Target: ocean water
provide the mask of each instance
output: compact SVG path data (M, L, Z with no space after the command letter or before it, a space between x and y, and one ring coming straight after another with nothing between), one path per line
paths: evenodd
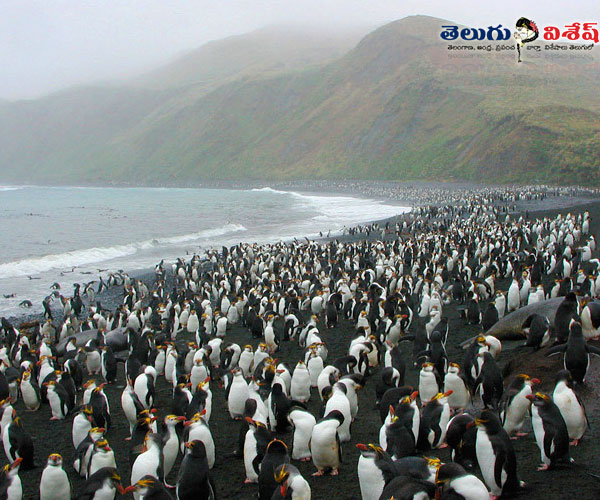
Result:
M120 269L130 271L150 268L162 259L168 264L178 257L244 241L264 243L316 235L320 232L338 234L343 227L380 219L406 212L409 208L376 200L334 195L311 195L265 188L244 190L163 188L133 188L19 187L0 186L0 231L3 243L0 247L0 316L11 316L23 312L18 303L25 299L32 300L35 312L41 310L41 300L49 294L52 283L59 282L65 295L71 295L73 283L86 283ZM12 294L17 296L9 298L3 296Z

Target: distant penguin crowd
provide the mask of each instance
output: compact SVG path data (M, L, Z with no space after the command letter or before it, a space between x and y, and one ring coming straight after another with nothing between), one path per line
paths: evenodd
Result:
M213 477L215 462L233 459L245 477L245 498L311 500L311 485L346 468L355 467L356 497L365 500L509 498L527 490L519 472L536 464L521 463L512 443L523 438L539 449L538 470L550 475L556 466L572 467L588 427L588 416L578 393L590 371L590 356L599 355L600 319L600 265L589 212L534 218L509 214L505 203L483 202L485 194L465 196L461 207L424 205L392 222L347 228L346 238L235 245L156 265L153 279L145 282L119 270L107 279L76 286L68 298L56 282L43 303L44 319L33 329L18 328L2 317L0 333L0 430L7 464L0 473L0 498L19 500L24 496L19 471L41 467L40 500L110 500L129 494L136 500L210 500L233 497ZM505 378L498 360L505 355L501 327L518 314L521 339L514 353L543 353L561 361L542 377L529 376L527 366ZM36 454L36 442L61 421L70 421L72 460L55 453L43 457ZM227 416L239 437L230 450L215 449L213 396L218 390L226 400ZM465 342L460 360L447 354L460 333L450 327L447 310L458 310L462 322L480 332ZM355 442L352 431L366 412L375 414L381 426L369 430L370 442ZM127 441L117 443L110 437L114 422L111 409L120 405L128 423ZM47 429L31 428L27 417L45 405L52 414ZM97 299L114 286L123 291L118 307L108 310ZM361 403L361 389L367 384L375 386L376 408ZM109 400L104 388L124 379L120 399ZM128 467L116 462L114 448L128 447ZM344 355L333 359L329 352L333 340L346 346ZM158 387L169 387L170 405L158 404ZM351 446L358 462L341 462L344 446ZM243 330L246 341L240 344L230 341L232 328ZM82 486L73 492L67 470L83 478ZM438 451L449 447L452 459L441 461ZM308 401L318 401L319 413L309 411ZM544 393L535 388L544 382L554 388ZM292 363L277 359L284 350ZM339 333L350 324L353 335ZM406 384L409 373L417 383ZM573 467L573 475L586 473Z

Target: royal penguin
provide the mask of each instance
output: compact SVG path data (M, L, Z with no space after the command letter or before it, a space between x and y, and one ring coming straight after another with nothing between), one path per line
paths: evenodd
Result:
M484 483L474 475L468 473L461 465L454 463L441 464L437 472L435 482L437 487L442 489L441 499L472 500L489 500L490 495Z
M561 370L556 377L555 387L552 396L553 401L559 409L567 427L568 433L571 440L571 445L578 445L589 425L584 405L573 388L572 377L568 370Z
M292 459L303 461L310 461L311 456L310 449L310 442L313 429L316 423L315 417L306 409L297 406L293 406L288 413L287 417L294 429L292 451Z
M181 464L178 475L176 488L177 500L216 500L216 489L213 481L210 475L205 446L203 442L199 440L193 440L185 443L186 452Z
M39 488L40 500L71 500L71 485L67 475L63 468L63 460L61 454L53 453L47 458L47 464L42 473Z
M531 411L532 426L534 431L535 437L541 456L541 464L538 468L538 471L552 469L558 461L562 460L568 463L572 462L569 452L569 436L566 424L559 409L549 396L545 394L537 392L526 397L532 402Z
M518 374L511 382L507 388L500 403L500 417L503 427L509 436L522 437L528 434L522 433L520 431L529 412L531 403L527 396L533 394L533 385L541 383L539 379L532 378L525 374Z
M325 415L322 419L317 422L313 429L310 445L312 460L317 470L312 476L320 476L325 474L338 475L338 471L341 461L341 442L338 431L340 427L345 420L345 416L338 410L333 410Z
M504 494L517 492L523 485L518 478L516 456L510 438L502 426L500 419L492 410L484 409L472 425L477 425L476 442L476 456L484 481L491 493L490 498L496 499Z

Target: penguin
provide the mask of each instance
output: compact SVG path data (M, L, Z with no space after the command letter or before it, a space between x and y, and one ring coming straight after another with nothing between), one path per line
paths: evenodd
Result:
M582 327L584 336L587 340L600 338L600 303L591 300L588 298L582 302L581 319Z
M447 393L438 393L429 401L425 403L421 411L421 415L419 432L417 444L418 448L424 450L441 448L444 443L447 427L450 417L450 409L447 398L453 393L450 391Z
M454 463L441 464L437 471L435 482L436 486L442 489L441 499L489 500L490 496L485 484L477 477L468 473L461 465Z
M100 348L101 352L101 374L105 381L110 384L116 382L117 372L117 361L111 347L107 345Z
M520 432L530 408L530 401L526 398L533 393L532 386L540 383L540 379L532 378L525 374L519 374L512 380L505 393L500 403L500 417L503 427L509 436L515 435L515 438L526 436L528 434Z
M116 468L108 467L99 470L90 476L86 481L82 487L77 500L115 500L117 492L122 496L125 491L121 483L121 478L117 472Z
M337 433L341 442L347 442L351 440L350 427L352 419L352 412L349 400L346 394L347 390L346 385L338 381L332 388L331 394L327 400L325 407L324 414L328 414L334 411L338 411L342 414L344 418L337 429Z
M155 393L156 371L154 367L148 366L136 378L133 386L135 394L142 405L145 409L149 409L153 408Z
M276 482L280 485L279 493L282 499L299 500L310 500L311 496L311 489L309 484L303 477L298 469L294 466L290 464L283 464L276 468L274 473Z
M254 420L250 417L246 417L246 420L249 425L245 436L243 450L244 464L246 476L244 483L246 484L258 482L258 476L261 462L266 452L268 444L271 442L271 434L267 427L264 423Z
M172 496L165 488L159 479L149 474L144 476L134 484L124 489L123 494L133 493L134 499L155 500L174 500Z
M567 427L568 432L571 445L577 446L582 438L589 425L584 405L573 388L572 377L568 370L560 370L556 376L555 387L552 396L553 401L559 409Z
M484 481L491 493L490 498L496 499L501 495L518 491L524 485L518 480L516 457L510 438L502 426L498 416L491 410L485 408L472 424L477 426L476 441L476 456Z
M191 420L184 423L185 429L182 439L185 442L196 440L200 440L204 443L207 457L208 467L212 469L215 463L215 447L213 438L208 424L204 419L202 413L197 413ZM182 454L184 450L182 445Z
M435 497L435 486L431 482L424 480L400 475L394 478L386 484L380 497L379 500L392 500L401 499L420 500L431 499Z
M136 458L131 469L131 484L134 485L140 480L149 475L158 480L162 481L163 477L162 450L162 441L160 435L153 433L148 433L144 441L144 446L142 451ZM133 492L135 500L142 499L139 488ZM146 499L145 495L143 498Z
M550 323L547 317L539 314L530 314L522 325L523 333L527 336L526 346L538 349L547 345L550 341Z
M92 410L93 419L97 426L103 427L108 430L111 426L112 419L111 419L109 402L107 397L103 390L105 383L103 383L96 387L93 391L90 398L89 405L88 405Z
M29 411L38 411L41 401L40 389L34 379L31 375L31 371L25 370L21 376L20 388L23 402Z
M293 406L289 412L287 418L294 429L292 453L292 459L309 462L311 458L310 447L310 441L313 429L316 423L315 417L307 410L301 407Z
M476 436L477 430L474 424L476 419L471 415L467 413L462 413L454 416L448 423L446 434L446 441L448 445L452 450L451 456L453 461L472 471L477 462L476 451Z
M216 500L216 488L210 476L205 446L203 442L199 440L195 440L185 443L186 452L181 464L178 475L176 489L177 500Z
M85 346L86 358L85 362L88 375L100 374L101 370L101 355L99 350L94 340L89 340Z
M179 453L180 443L176 427L181 422L185 422L186 416L168 415L163 419L164 427L163 440L162 444L163 464L164 477L166 478L170 473Z
M311 385L310 374L303 360L299 360L294 370L291 381L290 392L292 399L305 403L310 400L311 392L310 394Z
M90 429L86 438L82 440L75 450L74 456L73 467L78 474L82 477L85 477L88 469L89 460L94 449L94 444L96 441L104 439L104 430L106 429L95 427Z
M498 309L496 307L495 301L490 301L486 307L485 311L482 317L481 322L484 331L488 331L491 327L497 323L499 319Z
M434 396L440 392L440 377L432 362L427 362L422 365L419 375L419 395L422 401L430 401Z
M90 408L83 406L73 419L72 426L72 440L74 449L77 449L80 443L87 437L89 432L93 428L92 412Z
M362 500L379 500L387 479L389 481L388 475L393 466L391 457L379 445L358 443L356 446L359 450L360 454L357 467L357 472Z
M93 450L88 463L86 478L87 478L104 468L111 468L116 469L116 463L114 453L110 447L106 439L103 438L96 441L94 444Z
M475 381L475 388L478 389L485 407L486 408L490 407L496 410L504 392L502 374L494 358L491 353L488 351L479 354L478 356L483 358L483 363L481 367L479 375Z
M242 351L239 359L238 366L242 371L243 376L247 377L251 375L253 369L254 359L254 354L253 349L251 345L246 345Z
M586 375L590 364L589 356L591 354L600 356L600 349L587 343L583 335L581 323L572 320L569 327L569 334L567 343L554 346L547 351L546 356L550 356L562 353L564 353L564 368L570 371L575 382L584 384Z
M312 476L320 476L328 473L331 475L338 475L338 469L342 461L341 454L341 443L338 431L346 417L338 410L333 410L325 415L313 428L310 447L313 463L318 470Z
M233 379L228 389L227 402L228 410L232 419L239 420L244 417L244 409L246 400L248 399L249 393L248 385L243 376L241 369L233 369Z
M47 396L52 412L52 416L49 420L63 420L72 409L67 392L62 385L53 380L42 384L47 387Z
M578 310L579 308L576 296L574 292L568 292L558 307L555 315L554 324L554 330L556 337L556 343L565 343L569 336L571 320L578 318Z
M573 462L569 453L569 437L567 427L559 409L547 394L537 392L526 397L532 402L531 411L532 424L537 444L540 450L542 464L538 467L538 471L548 470L553 468L559 460L564 460L569 463Z
M18 457L12 464L4 466L0 471L0 498L8 500L21 500L22 496L22 483L19 474L19 470L22 459Z
M42 473L39 489L40 495L40 500L71 500L71 485L67 475L62 466L63 460L61 454L53 453L48 457L47 464Z
M287 445L282 441L274 438L268 445L264 456L260 465L260 471L258 477L259 494L258 496L259 500L271 500L277 487L277 483L275 479L275 470L280 466L284 464L289 464L290 460L287 451Z
M8 460L11 465L18 457L22 458L21 469L26 470L35 468L34 461L34 444L32 438L24 429L20 417L17 416L5 427L2 433L2 437L5 453Z
M389 421L386 421L380 430L380 444L395 460L414 455L418 437L414 433L419 431L414 422L415 412L413 407L411 398L407 396L402 399L395 409L391 405L389 410L390 416Z
M467 380L459 365L456 363L451 362L448 367L448 370L444 378L444 393L449 393L448 401L451 411L462 411L471 403L471 396Z

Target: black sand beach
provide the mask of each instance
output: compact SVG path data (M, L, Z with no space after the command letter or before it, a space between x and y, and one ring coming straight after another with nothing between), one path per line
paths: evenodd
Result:
M571 450L576 466L559 468L549 472L536 472L540 457L532 434L515 442L519 477L528 484L521 496L533 500L595 498L600 495L600 479L591 475L600 473L600 361L594 358L586 386L581 392L590 419L590 428L579 446ZM359 394L359 413L352 427L352 441L344 446L339 477L309 477L315 470L312 463L294 463L310 483L313 499L360 500L356 467L359 455L355 443L377 443L380 425L379 416L375 409L375 384L372 378ZM27 412L20 400L15 407L29 432L33 435L38 469L21 472L25 499L37 499L40 476L47 456L51 453L61 453L75 492L79 492L82 482L72 469L71 417L59 422L49 422L50 408L45 404L35 413ZM244 485L244 470L242 461L230 455L236 447L239 423L232 423L228 413L223 389L212 386L213 408L210 424L217 451L216 464L212 472L220 499L252 499L257 493L257 485ZM560 367L560 358L545 359L543 350L534 354L527 350L514 350L519 343L506 341L499 357L500 366L505 367L509 362L517 373L525 372L542 380L541 390L548 391L554 386L553 375ZM121 392L124 385L123 371L120 365L117 383L104 388L111 404L113 426L106 435L114 451L124 486L129 484L128 444L124 439L128 434L128 425L120 405ZM588 209L592 218L591 234L600 235L600 201L578 200L557 197L519 206L524 216L526 209L530 218L549 216L568 211L575 214ZM449 319L450 333L447 347L450 361L462 362L463 352L458 344L480 332L481 326L467 326L454 305L445 306L444 313ZM328 346L330 360L345 355L355 326L342 318L337 328L328 331L319 320L319 330ZM295 342L285 342L276 357L292 370L303 351ZM171 389L160 376L157 388L160 419L170 412ZM237 325L228 330L226 340L243 345L252 343L247 329ZM106 308L113 309L122 299L121 288L114 287L98 297ZM315 416L320 413L320 401L314 389L308 407ZM412 368L407 371L407 383L416 387L418 372ZM135 275L146 282L154 282L154 273L148 272ZM448 450L441 450L431 454L445 460L450 459ZM16 326L35 317L12 318ZM506 290L509 284L506 279L497 284L499 289ZM292 434L278 436L290 445ZM407 357L411 357L411 346L405 345L403 349ZM416 316L412 329L423 327ZM187 334L179 337L178 342L186 342L191 336ZM169 483L173 484L176 478L172 474ZM365 238L364 233L353 238ZM370 239L381 235L371 234Z

